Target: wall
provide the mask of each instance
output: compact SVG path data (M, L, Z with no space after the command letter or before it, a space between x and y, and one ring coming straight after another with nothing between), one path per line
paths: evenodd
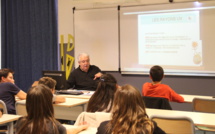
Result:
M64 35L64 43L67 43L67 35L71 34L72 36L73 34L73 18L72 9L73 7L80 8L91 8L108 7L120 5L127 5L152 4L156 4L169 3L169 1L167 0L116 0L106 0L109 2L107 2L100 0L95 0L91 1L87 0L59 0L59 36ZM167 76L163 79L162 83L164 83L170 85L177 93L182 94L204 95L210 95L214 96L215 94L215 88L213 84L215 83L215 78L213 77L194 77L188 76L190 77L176 76ZM123 75L118 72L109 72L112 74L117 78L119 85L128 84L126 83L131 84L138 88L140 91L143 83L148 82L150 81L149 77L144 75ZM171 103L173 109L184 110L192 110L191 104L187 104ZM189 0L176 0L173 2L188 2ZM190 0L193 1L195 0Z

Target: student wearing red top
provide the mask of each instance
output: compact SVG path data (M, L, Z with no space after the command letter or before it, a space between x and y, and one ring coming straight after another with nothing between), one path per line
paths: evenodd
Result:
M153 66L150 70L150 78L152 81L151 83L147 82L142 86L142 95L145 96L156 97L160 97L168 99L170 101L176 102L180 102L180 103L184 102L184 98L178 94L172 89L167 85L165 84L161 84L161 80L163 79L164 75L164 71L162 67L155 65L157 66Z

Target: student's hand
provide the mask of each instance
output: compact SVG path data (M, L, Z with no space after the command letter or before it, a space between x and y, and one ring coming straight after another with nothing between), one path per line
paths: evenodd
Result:
M2 117L3 113L4 112L0 111L0 119Z
M93 80L97 80L96 79L101 77L102 75L102 73L98 72L100 73L95 74L95 76Z
M89 124L83 124L85 125L81 125L77 127L77 128L79 132L85 130L89 127Z
M80 123L79 122L78 126L84 125L88 125L89 127L89 124L85 121Z
M33 87L38 85L38 81L34 81L34 82L31 86Z
M56 96L55 99L54 103L56 104L61 103L67 102L66 101L65 97L61 96Z
M67 134L77 134L82 131L87 129L89 126L90 125L86 122L82 122L84 123L80 123L79 126L78 126L75 128L69 129L67 130Z

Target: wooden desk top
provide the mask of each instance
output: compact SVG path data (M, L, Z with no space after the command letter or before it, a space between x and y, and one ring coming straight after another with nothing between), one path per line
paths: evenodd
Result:
M149 117L153 115L157 115L170 116L176 117L177 116L184 116L188 117L192 119L195 125L205 126L210 127L215 127L215 114L208 113L196 112L183 111L173 110L166 110L156 109L152 109L146 108L147 113Z
M62 103L54 104L55 106L70 107L76 106L88 103L89 100L87 99L71 98L66 98L66 102Z
M97 128L91 127L89 127L89 128L85 130L78 133L79 134L96 134L97 130ZM62 125L67 129L75 128L78 126L64 124Z
M66 98L75 98L84 99L88 99L88 101L91 97L91 95L70 95L63 94L59 95L56 96L62 96Z
M215 98L212 97L214 96L203 96L197 95L193 95L179 94L184 98L185 102L190 103L192 103L193 98L200 98L211 99L215 99Z
M66 98L66 102L62 103L54 104L54 106L65 107L71 107L80 105L88 103L89 100L87 99L71 98ZM26 100L21 100L19 101L18 102L18 103L22 103L25 104L26 102Z
M0 124L4 124L10 122L12 122L17 120L22 116L18 115L6 114L2 114L4 115L0 118Z

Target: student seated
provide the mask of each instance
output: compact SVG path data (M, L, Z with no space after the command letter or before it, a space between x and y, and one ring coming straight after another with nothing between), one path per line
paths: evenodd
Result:
M15 81L13 77L14 71L10 69L6 68L2 68L4 69L0 69L0 100L4 101L4 104L5 102L7 108L8 114L16 114L15 105L15 96L16 96L20 99L26 99L26 93L20 89L20 88L15 85Z
M75 134L85 129L87 129L88 125L83 125L76 127L78 128L73 128L68 130L54 118L54 110L52 102L53 96L53 95L47 86L43 85L44 84L40 84L36 86L35 86L30 89L29 90L27 94L26 104L27 116L21 117L17 120L15 127L15 130L16 134Z
M114 97L114 95L116 91L118 86L117 84L117 80L110 74L103 74L100 78L97 88L95 92L90 99L88 104L87 111L88 112L110 112L112 108Z
M178 94L172 89L167 85L165 84L161 84L161 82L164 76L164 71L162 67L155 65L157 66L153 66L150 70L150 78L152 81L151 83L147 82L142 86L142 95L145 96L156 97L160 97L168 99L170 101L177 102L181 103L184 102L184 98Z
M116 91L113 104L112 115L111 120L102 122L98 128L97 134L165 134L165 132L157 126L156 122L150 120L147 115L146 112L144 103L140 93L137 89L130 85L125 85Z
M54 97L53 98L53 102L56 103L61 103L65 102L65 97L61 96L57 96L54 94L55 92L56 81L53 79L49 77L43 77L39 79L38 84L43 84L47 86L51 89L51 93L52 92Z

